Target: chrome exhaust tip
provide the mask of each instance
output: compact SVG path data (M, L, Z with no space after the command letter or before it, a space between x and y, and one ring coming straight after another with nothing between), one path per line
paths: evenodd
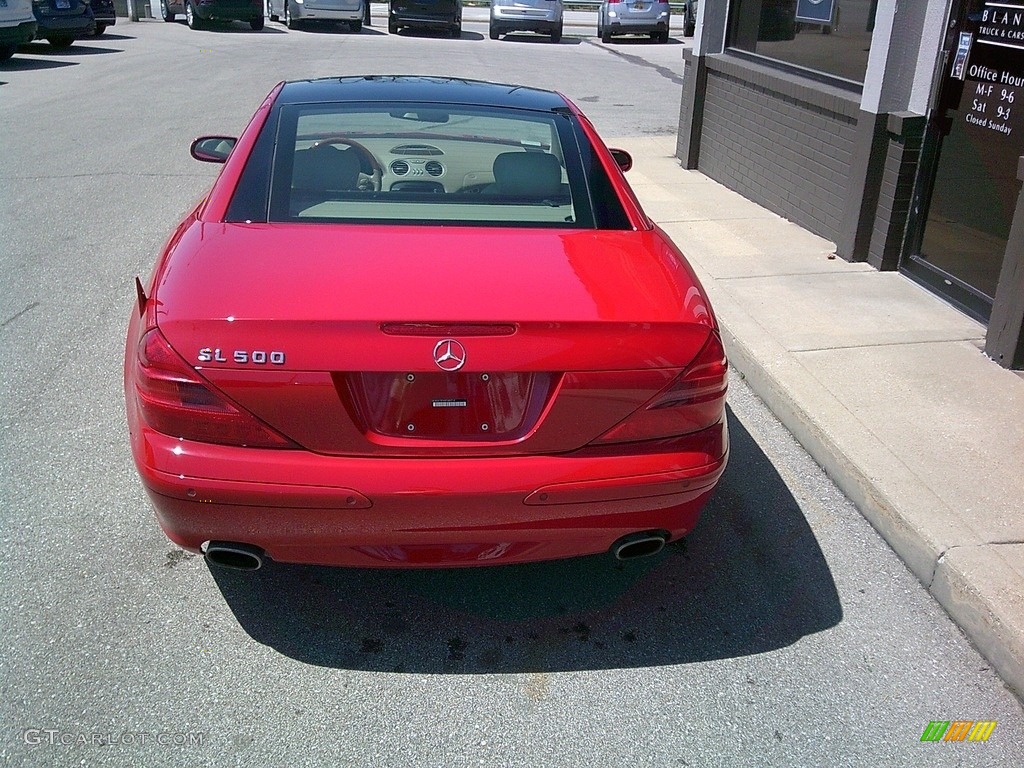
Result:
M245 571L255 571L262 567L265 555L262 549L248 544L232 542L216 542L210 541L205 549L204 555L207 562L221 568Z
M626 535L617 540L612 546L610 550L617 560L626 560L655 555L663 549L668 539L668 534L658 531L645 531Z

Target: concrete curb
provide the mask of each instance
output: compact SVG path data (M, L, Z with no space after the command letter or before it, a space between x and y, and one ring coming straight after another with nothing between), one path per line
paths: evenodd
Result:
M986 658L1018 698L1024 699L1024 624L1012 606L1012 598L1020 584L1020 575L993 550L993 545L953 545L933 529L914 524L904 504L879 487L877 480L846 453L844 445L825 430L814 412L832 394L822 389L809 398L797 398L777 370L800 364L779 347L775 359L761 348L755 353L745 340L731 330L743 309L735 306L721 307L723 296L712 297L712 302L723 321L723 339L731 362L761 399L855 505ZM980 590L978 582L999 585L999 589ZM939 509L943 503L935 497L931 501ZM931 495L924 487L915 492Z
M871 477L845 454L842 448L822 429L809 409L795 399L764 362L727 328L723 326L723 339L733 367L742 374L752 389L855 505L992 665L1015 694L1024 700L1024 627L1005 600L1019 585L1020 577L1002 558L994 565L990 546L956 546L941 550L931 532L911 525L898 502L879 489ZM978 575L984 575L985 582L1003 585L995 596L982 593L977 587Z
M1018 698L1024 699L1024 620L1011 607L1014 594L1019 594L1021 577L992 547L954 548L941 556L929 591L964 631L989 661ZM982 592L978 587L979 581L993 587Z
M753 390L849 498L989 662L1016 696L1024 700L1024 544L1020 539L1019 499L1024 487L1024 473L1014 473L1013 457L1002 464L975 459L972 451L1020 445L1020 429L994 404L976 399L1006 391L1004 406L1016 413L1024 402L1019 380L980 354L976 328L950 318L951 309L898 274L875 272L818 254L790 254L795 226L695 172L681 169L669 145L651 137L615 141L633 152L637 174L629 180L648 213L677 240L703 284L721 324L725 346L734 369L744 376ZM920 361L934 356L965 371L952 376L946 411L911 411L888 423L863 412L864 403L847 402L849 389L826 375L836 371L850 382L864 378L864 368L849 367L850 359L886 372L882 384L918 396L936 372ZM780 321L772 290L750 291L750 282L783 280L797 324L805 301L819 311L822 295L833 301L834 323L848 322L851 310L842 293L819 293L838 289L864 291L870 298L852 306L878 315L883 333L842 335L837 328L814 324L798 337ZM957 410L977 417L979 423L952 424L939 452L929 450L937 430L912 422L914 416L937 420ZM892 301L910 302L920 314L914 333L894 331L900 325L889 316ZM759 243L727 236L753 220ZM835 363L850 348L858 351L841 366L822 366L822 354ZM965 436L959 429L986 436L980 443L958 444ZM899 350L900 366L884 368L894 348ZM959 456L967 457L958 462L933 462L939 454ZM930 408L942 397L925 400Z

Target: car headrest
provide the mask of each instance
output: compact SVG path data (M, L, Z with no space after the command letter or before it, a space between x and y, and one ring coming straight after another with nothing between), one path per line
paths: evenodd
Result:
M328 144L296 151L294 156L292 178L292 188L308 191L352 190L357 188L360 165L356 150L344 149Z
M499 193L516 196L539 197L558 195L561 190L561 164L555 156L544 152L528 151L518 151L499 154L494 160L493 171Z

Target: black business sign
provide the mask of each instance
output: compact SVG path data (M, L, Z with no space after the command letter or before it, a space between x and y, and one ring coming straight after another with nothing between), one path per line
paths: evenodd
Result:
M982 12L979 31L979 41L991 45L1007 47L1019 50L1024 49L1024 3L987 3Z

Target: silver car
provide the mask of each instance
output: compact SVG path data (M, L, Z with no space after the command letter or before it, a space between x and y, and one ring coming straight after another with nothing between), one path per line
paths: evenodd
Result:
M668 0L603 0L599 10L597 32L602 41L608 44L613 36L629 34L647 34L655 41L664 43L669 40L669 27L671 11Z
M489 38L495 40L505 33L522 31L533 32L550 36L551 42L556 43L560 41L563 29L563 6L561 0L492 0L490 9L489 28Z
M0 4L0 61L5 61L14 55L19 45L29 42L33 39L37 29L37 24L33 11L33 3L29 0L8 0Z
M369 0L266 0L266 15L273 21L282 21L290 30L307 23L328 23L345 22L353 32L360 32L364 22L369 24Z

